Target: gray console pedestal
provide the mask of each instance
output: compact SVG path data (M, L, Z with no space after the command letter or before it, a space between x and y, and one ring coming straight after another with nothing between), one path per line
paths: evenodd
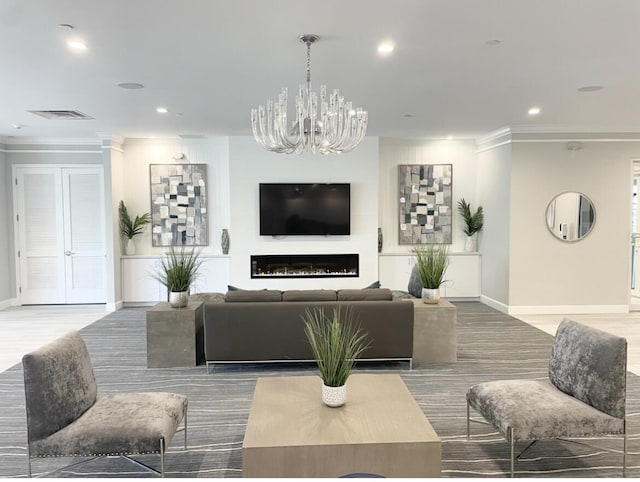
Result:
M446 300L440 299L438 304L426 304L420 299L413 299L414 307L414 326L413 367L419 367L431 363L448 363L457 361L457 337L456 333L457 315L457 308Z
M190 301L188 306L183 308L173 308L166 302L160 303L148 311L146 320L147 336L147 368L184 367L193 367L204 360L203 318L204 306L203 301Z

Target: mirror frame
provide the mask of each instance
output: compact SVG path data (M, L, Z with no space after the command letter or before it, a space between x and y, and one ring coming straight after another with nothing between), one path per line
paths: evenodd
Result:
M544 213L544 223L548 231L552 236L555 240L565 243L575 243L584 240L587 236L593 232L596 222L597 218L597 214L595 204L588 196L583 193L579 191L564 191L554 195L551 199L547 204ZM590 204L592 208L593 214L593 220L590 228L582 237L572 240L563 239L557 236L549 225L548 220L548 212L552 202L564 194L577 194L585 198Z

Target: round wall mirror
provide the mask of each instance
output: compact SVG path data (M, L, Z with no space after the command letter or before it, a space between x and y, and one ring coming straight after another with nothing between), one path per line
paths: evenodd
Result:
M582 193L574 192L566 192L558 194L549 203L546 210L546 225L550 232L557 238L566 242L572 242L579 241L592 231L595 221L595 207L589 198Z

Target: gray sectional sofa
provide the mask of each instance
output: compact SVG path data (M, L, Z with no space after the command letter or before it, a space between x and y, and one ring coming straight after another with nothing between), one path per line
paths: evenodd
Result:
M358 290L295 290L282 292L277 290L247 290L229 291L223 300L205 302L204 321L205 354L207 365L218 363L301 361L313 361L313 355L304 332L304 323L302 318L307 308L322 307L330 314L335 307L341 310L352 309L357 322L370 338L371 345L360 358L366 360L407 360L411 365L413 348L413 322L414 312L413 303L396 299L388 289L363 289Z

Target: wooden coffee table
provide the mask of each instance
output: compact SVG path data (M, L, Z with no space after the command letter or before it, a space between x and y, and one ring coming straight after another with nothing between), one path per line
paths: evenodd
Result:
M351 473L366 473L392 477L439 477L441 468L441 441L398 374L353 374L347 382L347 403L340 408L329 408L321 402L322 380L316 376L258 378L243 444L243 476L255 478L266 477L337 477Z

